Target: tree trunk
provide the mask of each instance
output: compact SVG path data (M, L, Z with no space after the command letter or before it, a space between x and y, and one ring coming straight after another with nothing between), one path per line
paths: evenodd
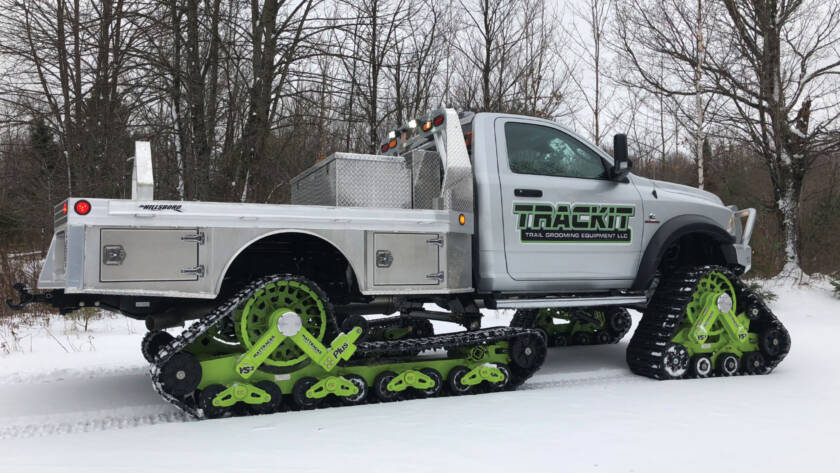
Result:
M787 276L796 277L801 276L800 261L800 203L802 181L791 172L785 172L783 187L774 186L774 190L776 213L782 233L784 245L784 262L782 274Z

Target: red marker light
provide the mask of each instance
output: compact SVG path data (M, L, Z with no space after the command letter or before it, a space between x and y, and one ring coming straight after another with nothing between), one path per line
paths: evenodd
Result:
M389 147L388 143L384 143L381 147L381 151L383 152L387 152L389 148Z
M68 202L66 201L64 201L62 207L62 212L63 214L67 214L68 212Z
M440 126L443 122L444 120L444 116L442 115L437 115L439 116L434 117L433 122L434 126Z
M87 215L91 211L92 207L88 201L84 200L80 200L75 203L74 208L75 212L80 215Z

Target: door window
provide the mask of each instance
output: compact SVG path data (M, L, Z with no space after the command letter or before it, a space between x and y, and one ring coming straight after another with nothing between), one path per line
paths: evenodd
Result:
M562 177L602 179L607 177L606 169L601 158L584 144L568 135L554 128L526 123L508 122L505 126L505 134L510 170L515 173Z

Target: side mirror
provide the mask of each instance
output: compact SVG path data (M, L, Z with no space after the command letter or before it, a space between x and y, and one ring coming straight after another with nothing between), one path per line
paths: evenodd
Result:
M611 171L611 179L617 181L625 180L632 167L632 163L628 158L628 153L627 136L624 134L616 134L614 137L614 162Z

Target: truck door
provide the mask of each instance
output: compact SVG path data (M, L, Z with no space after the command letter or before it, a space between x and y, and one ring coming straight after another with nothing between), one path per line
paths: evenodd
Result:
M549 281L580 280L628 281L634 278L640 256L643 226L643 210L641 196L632 182L615 182L608 179L608 161L594 149L570 133L541 121L531 121L527 119L499 118L495 124L507 271L511 278L518 280Z

